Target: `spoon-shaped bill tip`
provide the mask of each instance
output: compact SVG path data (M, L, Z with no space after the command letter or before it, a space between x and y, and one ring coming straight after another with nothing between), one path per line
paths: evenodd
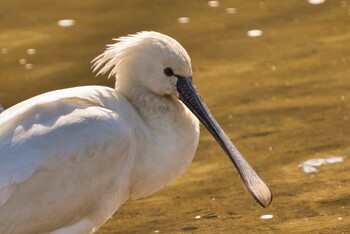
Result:
M246 189L260 205L264 208L268 207L272 201L273 197L272 193L270 189L264 181L255 173L254 174L256 175L250 176L245 176L246 180L241 176L244 186Z

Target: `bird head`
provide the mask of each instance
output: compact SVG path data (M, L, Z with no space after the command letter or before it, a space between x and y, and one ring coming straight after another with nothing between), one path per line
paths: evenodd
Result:
M185 49L174 39L161 33L148 31L115 39L117 43L109 45L104 53L93 60L93 67L94 71L98 71L97 75L109 72L109 77L115 76L116 80L116 89L122 92L128 90L132 87L143 87L159 95L172 95L179 96L176 85L179 76L189 78L191 78L192 74L191 60Z

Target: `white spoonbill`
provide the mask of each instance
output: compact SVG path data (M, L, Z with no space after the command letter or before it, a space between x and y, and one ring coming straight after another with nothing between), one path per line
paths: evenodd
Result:
M268 206L273 198L269 188L244 159L215 120L201 99L192 83L192 70L189 56L183 47L175 40L165 35L155 32L143 32L117 39L118 43L108 46L107 50L94 60L94 70L101 74L107 73L116 78L116 89L99 86L78 87L45 93L22 102L0 113L0 233L5 234L41 233L72 234L93 233L110 218L119 207L129 199L136 199L150 195L181 175L190 164L194 156L199 138L199 119L215 138L234 164L247 189L257 202L264 207Z

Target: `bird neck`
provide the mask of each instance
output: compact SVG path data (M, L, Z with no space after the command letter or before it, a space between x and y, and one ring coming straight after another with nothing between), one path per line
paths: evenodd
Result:
M181 104L179 100L175 99L173 96L165 95L162 96L154 93L143 87L136 87L131 88L128 92L123 93L137 111L148 127L155 130L160 129L161 125L160 123L168 122L171 123L178 119L179 109L183 109L183 105Z
M141 130L143 132L138 135L140 148L141 150L136 153L136 157L131 176L130 195L130 199L135 199L148 196L176 178L184 172L192 160L198 143L199 135L199 125L198 121L192 113L177 99L171 96L159 96L147 90L137 87L124 94L137 111L147 127Z

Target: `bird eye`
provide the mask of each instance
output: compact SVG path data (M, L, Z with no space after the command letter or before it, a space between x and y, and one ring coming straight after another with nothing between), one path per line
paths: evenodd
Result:
M173 76L174 74L173 70L169 67L168 67L164 69L164 74L168 76Z

